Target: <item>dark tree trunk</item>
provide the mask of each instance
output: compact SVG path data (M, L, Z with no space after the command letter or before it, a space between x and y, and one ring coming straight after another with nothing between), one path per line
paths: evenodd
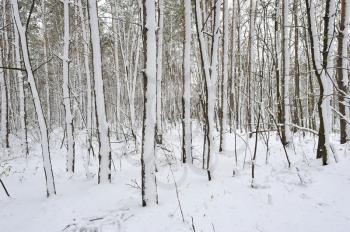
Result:
M346 107L344 103L345 97L346 91L347 93L347 88L345 84L345 81L347 77L344 77L343 72L343 65L344 59L343 48L344 32L346 25L345 26L346 16L346 0L341 0L341 18L339 27L338 44L337 68L337 82L339 90L338 95L339 112L343 115L345 116L346 114ZM340 117L340 143L342 144L346 143L348 139L347 136L347 124L346 120L342 117Z
M294 0L293 13L294 11L294 20L295 28L294 32L295 41L294 45L295 59L294 65L295 87L294 109L294 114L293 121L295 124L303 126L303 114L300 96L300 80L299 59L298 53L299 45L299 37L298 16L297 14L298 10L298 0Z
M306 0L307 15L309 27L308 28L310 38L312 59L313 66L319 84L320 90L320 94L318 102L318 109L320 125L319 124L318 139L318 145L316 158L322 158L323 165L327 165L328 154L326 146L324 122L324 116L322 110L322 105L324 94L324 88L320 71L317 68L315 53L314 49L319 49L315 47L313 39L313 33L311 28L313 22L311 20L310 4L309 0ZM326 5L324 21L325 26L324 27L323 50L323 57L322 68L323 70L327 68L328 44L328 34L329 8L330 0L326 0Z

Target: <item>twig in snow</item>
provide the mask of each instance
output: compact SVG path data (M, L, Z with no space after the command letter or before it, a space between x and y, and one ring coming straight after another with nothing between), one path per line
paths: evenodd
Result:
M0 177L0 182L7 196L10 197L10 196L2 180L1 179Z
M61 150L64 144L65 137L66 131L65 127L64 129L63 136L60 147Z
M111 158L111 162L113 166L114 172L116 172L116 168L113 158Z
M178 188L174 175L173 171L170 164L169 163L169 167L171 171L173 180L174 182L174 184L176 192L177 199L178 203L182 218L183 222L185 222L184 216L181 204L179 197Z
M131 187L134 188L135 188L141 191L141 187L140 186L134 178L132 181L131 179L132 184L126 184L126 185Z
M65 226L66 227L61 230L64 231L70 227L72 226L76 226L76 223L71 223L73 224L67 224L69 225Z
M194 223L193 217L191 217L192 225L193 232L197 232L196 231Z
M297 172L298 177L299 177L301 184L301 185L305 185L305 181L303 179L300 174L300 171L298 167L295 167Z
M258 133L256 133L255 142L254 150L254 154L252 160L252 174L251 172L252 176L251 187L253 188L255 187L254 183L255 173L255 165L257 153L258 141ZM256 130L257 132L259 129L261 114L259 109L258 120Z
M181 202L179 198L179 195L177 183L174 176L173 170L171 166L171 163L169 159L168 154L164 152L166 160L167 160L169 167L169 168L171 172L175 188L176 192L177 199L178 203L182 218L183 222L185 222L184 216L182 208ZM164 148L162 149L166 150L166 148Z
M331 143L330 142L330 147L332 151L332 153L334 157L335 162L338 163L338 159L336 151L333 144Z
M213 231L215 232L215 228L213 223L211 223Z
M89 219L90 223L91 222L99 220L102 220L103 218L104 217L101 217L97 218Z
M279 137L283 147L286 157L288 164L288 166L290 169L291 165L288 154L286 148L286 147L282 140L282 137L279 130L276 131L278 131L277 133ZM275 118L271 111L268 108L267 110L268 112L271 116L277 128L278 128L278 123L277 123Z

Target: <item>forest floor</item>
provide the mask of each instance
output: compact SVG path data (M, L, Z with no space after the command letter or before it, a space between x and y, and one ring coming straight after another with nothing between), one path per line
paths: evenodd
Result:
M180 160L180 127L164 135L164 146L158 147L157 178L159 204L145 208L141 207L139 152L128 152L132 150L121 143L112 143L113 153L112 184L97 185L98 158L92 159L90 170L92 174L88 179L83 165L83 151L77 138L76 153L76 173L72 175L67 174L65 168L65 147L61 148L62 138L62 131L54 131L51 135L51 153L57 192L56 196L47 199L40 147L39 143L32 143L29 159L18 156L18 146L11 150L10 158L3 157L0 163L0 175L12 197L8 199L0 185L0 231L7 232L96 231L106 232L113 231L189 231L220 232L227 231L250 232L300 232L327 231L346 232L350 231L350 145L341 145L334 141L339 163L334 162L334 156L330 157L330 165L321 166L321 161L315 159L315 149L317 145L317 137L310 136L294 135L293 145L287 149L292 165L289 169L285 154L276 134L271 134L268 153L263 139L259 137L254 188L251 187L251 160L254 150L255 137L248 139L248 147L244 140L248 138L243 133L236 137L237 149L237 164L235 157L235 134L228 134L225 152L216 154L213 160L213 180L208 182L206 172L201 169L202 144L203 138L199 129L193 132L193 153L196 158L193 164L183 165Z

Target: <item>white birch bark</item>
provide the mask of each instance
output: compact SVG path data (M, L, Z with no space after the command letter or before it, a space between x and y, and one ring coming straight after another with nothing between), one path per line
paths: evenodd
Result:
M49 82L50 84L49 71L49 67L48 63L45 63L44 66L45 77L45 81L46 103L46 108L47 106L46 112L46 116L48 127L49 130L51 126L51 120L50 93L50 87ZM44 50L43 48L44 54L44 58L47 59L48 57L48 44L49 44L47 32L46 27L47 19L46 15L47 13L45 4L45 0L41 2L42 7L43 21L42 23L43 27L43 37Z
M247 117L248 129L251 133L252 130L253 118L254 109L253 111L252 99L253 97L251 93L251 89L253 88L254 84L252 81L252 77L255 69L255 62L254 62L256 51L255 47L253 43L255 37L256 11L257 1L255 0L250 0L250 8L249 33L249 39L248 43L249 51L248 72L247 97Z
M6 147L6 143L7 123L7 104L6 85L5 80L4 69L0 69L0 81L1 101L1 130L1 136L0 140L1 144L1 147L4 148ZM0 66L3 66L3 53L1 48L0 51Z
M71 107L70 93L69 80L69 48L70 44L69 13L69 0L64 0L63 5L64 3L64 33L63 56L62 58L63 62L63 82L62 86L63 94L63 100L65 112L65 122L66 126L67 144L68 149L67 158L67 171L72 173L74 172L75 156L75 146L74 137L73 132L74 134L73 117Z
M97 124L99 136L99 167L98 182L101 183L111 182L111 150L109 138L109 127L107 122L106 113L103 82L102 73L101 53L99 32L98 21L97 4L96 0L88 0L89 7L90 25L93 57L94 81L95 96L97 116Z
M184 0L184 14L185 28L184 45L183 68L183 151L182 160L185 164L187 158L191 158L193 163L192 154L192 140L191 117L191 6L191 0Z
M138 33L137 37L138 37L137 41L137 45L135 58L133 77L131 85L132 86L128 88L129 90L129 99L130 117L131 127L132 133L135 138L135 150L137 151L139 150L137 138L136 134L137 132L136 124L135 105L136 85L136 83L138 75L138 70L140 53L140 49L137 48L140 46L141 46L141 40L142 36Z
M210 73L209 68L210 70L209 58L207 45L206 41L204 37L203 30L204 30L203 25L202 13L200 5L200 0L196 0L195 2L195 6L197 22L198 37L199 41L200 49L202 53L202 59L204 70L204 75L207 82L210 81Z
M231 126L233 122L233 127L234 133L237 129L237 123L236 123L238 116L237 110L239 101L236 96L236 86L238 87L239 84L238 73L236 69L237 68L239 63L237 57L238 50L236 44L238 41L238 35L239 31L237 29L237 25L239 22L237 19L239 18L238 13L238 4L236 4L236 0L232 0L232 16L231 29L232 27L231 34L231 64L230 62L231 70L231 74L230 76L231 80L230 87L230 91L228 97L230 102L230 106L229 110L231 115L230 120L230 124ZM235 117L233 114L236 113Z
M330 80L327 76L325 71L323 70L321 60L320 46L316 27L315 12L315 6L313 1L308 0L310 5L310 13L311 29L312 37L314 48L313 50L314 52L316 71L320 73L321 77L321 81L324 89L324 97L322 100L321 106L323 118L324 129L325 143L325 147L327 150L327 154L331 156L332 152L330 145L330 132L331 120L329 117L329 111L331 111L330 101L330 97L326 95L327 91L329 94L330 86Z
M5 120L3 122L5 127L4 128L5 130L3 131L4 135L3 141L4 143L4 147L9 148L9 130L10 120L14 121L13 120L11 113L12 109L11 102L11 98L10 73L10 69L6 69L5 68L4 73L5 74L6 71L6 75L4 75L4 85L3 84L4 93L2 93L5 101L3 106L4 110L3 112L3 116ZM8 33L6 29L4 29L2 35L2 43L3 41L2 47L3 51L3 65L5 62L5 65L9 65L9 60L10 46L8 38ZM3 11L3 19L4 27L8 24L6 8L7 9L6 5L6 1L4 2Z
M155 137L156 115L156 97L157 75L156 32L157 24L156 26L155 4L154 0L143 0L143 23L144 49L144 69L143 73L144 77L144 108L142 142L141 164L142 168L141 172L142 184L142 206L156 204L157 202L156 173L155 172Z
M117 1L111 1L112 15L112 21L113 39L114 65L114 74L116 81L116 121L117 135L119 135L118 131L119 132L118 128L121 122L120 123L121 117L120 119L121 101L120 102L121 94L121 84L119 72L119 60L118 39L118 32L116 18L117 14L118 16L116 7Z
M2 69L0 71L0 82L1 100L0 105L1 103L1 107L0 138L0 145L2 148L6 148L8 144L8 113L7 109L8 109L7 87L7 86L5 78L5 72L6 70L8 74L8 70ZM5 45L6 38L5 37L6 30L5 30L1 32L0 37L0 66L4 66L4 61L6 56L5 49L6 43ZM4 27L6 26L5 18L6 12L6 2L3 2L3 10L1 18L2 16L3 25L0 25Z
M86 94L87 98L86 107L86 132L85 130L86 136L86 148L87 148L84 160L84 165L86 173L86 174L89 178L89 168L90 158L92 130L92 94L91 79L89 63L89 49L88 45L89 45L88 33L86 27L87 26L81 0L78 0L77 5L78 3L79 15L81 23L82 34L83 42L83 51L84 63L86 82Z
M164 5L163 0L158 0L158 5L159 11L158 20L157 41L157 84L156 88L157 94L156 100L157 98L156 107L156 133L157 143L162 144L162 113L162 68L163 46L163 38L164 16Z
M16 73L18 81L19 97L19 105L20 127L21 147L22 153L26 156L28 156L29 152L28 148L27 131L25 106L25 102L24 79L22 71L18 70ZM16 67L21 67L21 63L20 50L19 35L15 24L14 23L14 27L15 49L15 59ZM15 22L15 20L13 17L13 22Z
M211 180L211 169L210 162L215 152L215 138L213 133L215 129L215 106L216 98L215 100L216 89L218 57L218 42L219 24L218 19L220 19L220 15L217 15L220 10L221 0L216 1L215 8L215 13L217 17L215 17L216 22L214 24L214 30L212 45L212 59L210 64L207 46L207 42L204 37L203 28L202 14L200 6L200 1L196 0L195 5L197 22L197 26L198 38L200 47L205 79L206 83L207 101L206 109L207 111L206 119L207 123L206 129L207 131L207 142L204 146L204 154L207 154L206 161L205 167L208 172L208 179Z
M326 85L324 85L324 97L325 105L327 113L328 114L324 115L327 125L325 123L325 133L329 134L332 133L332 122L333 124L331 105L333 93L333 83L335 82L334 75L334 70L335 64L334 65L335 56L334 58L336 37L335 33L336 17L336 5L335 0L330 0L329 4L329 14L328 33L327 31L328 37L328 43L327 45L328 49L327 64L325 81ZM331 154L333 153L328 153Z
M221 113L221 117L220 140L220 151L225 150L226 145L225 143L226 139L227 125L227 120L228 98L228 50L229 34L228 27L229 29L228 17L229 19L228 0L224 0L223 25L223 57L222 78L222 85L221 108L222 106Z
M91 77L89 63L89 50L88 46L89 42L88 35L86 27L87 26L85 20L84 10L83 9L81 0L78 0L79 15L81 22L82 26L81 24L83 43L83 50L84 64L86 80L87 86L86 85L87 105L87 118L86 122L87 122L86 128L89 135L89 139L91 135L92 121L92 96Z
M283 88L284 107L283 112L284 110L284 121L283 121L285 133L286 141L285 139L286 144L291 142L291 135L292 137L290 126L289 126L291 122L291 115L290 102L289 93L290 71L290 62L289 39L289 33L290 27L288 18L289 8L289 0L284 0L283 2L282 19L282 53L283 57L282 61L283 67L282 66L283 73L283 77L284 79L282 88Z
M22 54L27 74L28 81L30 85L33 99L36 113L37 115L40 130L41 138L41 142L43 158L43 163L46 180L47 193L47 197L56 194L55 186L52 168L50 155L48 134L46 122L43 112L42 106L37 89L33 73L28 50L27 40L25 32L25 29L20 21L20 17L19 13L17 0L11 0L11 3L15 20L15 21L20 38L21 46L22 50Z
M215 115L216 93L216 89L218 74L218 58L219 44L220 34L221 4L221 0L216 0L215 5L215 13L212 43L211 62L210 70L211 72L210 79L207 85L208 102L207 103L208 125L209 129L208 132L209 144L207 167L208 171L212 174L213 168L211 162L216 151L215 136L214 137L215 125Z
M207 159L206 168L208 172L208 179L211 180L211 173L212 169L211 162L216 150L214 133L215 127L215 114L216 92L216 88L218 72L218 50L220 33L219 29L220 25L221 12L220 8L221 4L221 0L217 0L215 3L214 18L214 24L212 41L211 56L211 61L209 65L209 60L206 42L203 35L203 25L201 12L200 5L200 1L196 0L196 12L197 24L198 36L202 57L205 78L206 80L207 102L207 121L208 151L208 155Z
M121 24L118 23L118 34L119 42L121 50L121 55L124 66L124 70L127 99L129 104L129 118L131 133L135 142L135 151L139 150L139 143L137 135L137 131L135 107L136 85L138 75L138 71L140 52L141 39L142 39L139 28L131 28L129 27L127 33L125 30L125 25L121 27ZM140 18L142 18L142 9L141 11Z
M343 38L343 44L342 51L343 57L348 57L348 47L350 36L350 2L349 0L345 0L346 4L345 13L345 27L343 33L344 37ZM350 66L348 65L350 64L348 59L343 59L342 68L343 76L344 80L344 84L347 88L347 92L348 96L350 95L350 91L348 70ZM345 109L345 117L350 120L350 100L348 97L345 101L346 108ZM347 139L349 142L350 138L350 126L348 123L346 126L346 131Z

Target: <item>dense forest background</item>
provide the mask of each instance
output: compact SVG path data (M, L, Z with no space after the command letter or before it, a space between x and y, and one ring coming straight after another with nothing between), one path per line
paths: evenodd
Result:
M58 150L65 161L65 170L69 176L77 175L77 170L82 169L86 178L100 184L111 182L118 166L122 167L122 159L131 159L141 173L132 185L140 190L143 206L158 204L157 181L160 176L160 159L170 165L183 220L185 221L182 211L172 165L199 168L204 180L216 180L216 171L221 169L217 161L220 154L232 156L231 171L241 163L249 172L251 188L258 188L256 181L257 160L261 158L267 165L278 147L279 159L283 160L285 169L296 170L302 182L295 156L302 154L298 149L308 148L308 155L320 166L335 163L342 159L338 154L347 153L350 136L349 48L350 2L346 0L285 0L281 1L263 0L118 0L2 0L0 4L0 99L1 104L0 153L0 180L9 176L17 158L28 160L41 153L47 197L56 196L55 169L56 161L52 161ZM7 195L11 195L5 183L0 181ZM304 145L302 141L313 141L313 145ZM175 140L178 148L172 147Z

